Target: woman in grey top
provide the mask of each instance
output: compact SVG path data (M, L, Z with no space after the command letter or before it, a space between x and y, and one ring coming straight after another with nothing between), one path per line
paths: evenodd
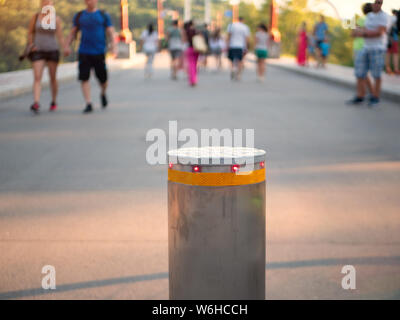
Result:
M182 32L179 27L179 21L174 19L173 25L169 30L167 36L169 49L171 56L171 76L172 80L177 80L177 74L180 68L182 56L183 49L182 36Z
M64 40L60 18L56 16L56 29L51 28L47 29L43 28L42 23L43 19L48 19L48 12L42 13L42 9L46 6L53 6L53 0L42 0L40 12L35 14L30 21L28 35L28 43L30 50L29 59L31 60L34 77L33 92L34 98L34 102L30 109L35 113L38 113L40 108L41 83L44 69L47 64L48 68L52 95L52 101L50 105L50 111L55 111L57 108L57 97L58 89L57 76L56 76L60 53L59 48L64 46Z

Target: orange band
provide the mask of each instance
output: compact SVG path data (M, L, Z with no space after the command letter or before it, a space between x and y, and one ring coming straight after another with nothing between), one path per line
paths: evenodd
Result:
M169 169L168 174L168 180L172 182L184 184L188 185L201 186L234 186L255 184L263 182L266 180L266 172L265 168L263 169L257 170L247 173L203 173L197 173L177 171Z

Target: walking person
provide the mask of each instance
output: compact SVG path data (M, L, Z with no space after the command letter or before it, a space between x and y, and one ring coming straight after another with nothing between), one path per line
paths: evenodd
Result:
M147 29L142 32L141 39L141 47L145 54L146 54L147 60L145 68L145 77L147 78L151 78L153 74L153 64L155 56L160 47L160 43L159 39L158 34L154 29L154 25L150 23L147 28Z
M364 38L360 37L355 37L353 43L353 57L354 63L355 65L359 63L359 59L363 57L362 56L361 53L364 48L364 44L365 44ZM358 28L364 28L365 26L366 17L369 13L373 11L372 4L373 3L366 3L364 4L363 4L361 9L364 15L364 16L359 17L356 22ZM365 79L366 91L367 89L370 95L371 97L372 95L372 83L369 75L367 75ZM353 100L352 101L351 99L350 104L352 104Z
M385 63L385 54L387 46L387 42L386 35L388 23L388 15L382 11L383 0L375 0L374 4L372 5L373 11L366 16L365 28L358 28L353 31L353 37L363 37L365 42L363 50L358 54L355 66L355 74L357 78L357 96L349 102L356 105L363 103L366 95L366 79L369 71L371 74L374 79L374 84L372 88L372 95L369 100L369 106L374 106L378 105L380 101L381 83L381 76Z
M307 27L305 22L303 22L300 30L298 36L298 45L297 58L297 62L299 66L306 66L307 64L307 52L308 44Z
M310 58L313 58L316 62L316 42L313 33L308 33L307 36L308 45L307 49L306 64L308 66L310 66Z
M209 51L210 45L210 34L209 27L207 23L205 23L201 32L208 49L207 51L201 54L200 59L202 67L206 70L208 65L208 57L210 53L210 49Z
M246 54L249 47L250 37L250 30L248 26L244 22L243 17L239 17L239 21L231 24L228 27L228 57L231 62L231 80L240 80L244 68L244 64L243 60Z
M179 27L179 20L174 20L172 27L168 31L167 35L169 51L171 56L171 80L177 80L177 75L180 68L182 53L183 49L182 36L182 32Z
M217 71L221 71L222 69L222 54L225 49L225 44L224 40L221 35L221 31L218 27L213 33L210 38L210 50L216 61L216 65Z
M320 17L320 22L315 25L314 30L314 34L316 42L316 46L317 68L321 67L325 69L326 62L326 58L323 56L322 51L322 45L324 42L326 38L328 31L328 27L325 21L325 18L322 14Z
M107 47L107 35L112 43L111 51L114 57L117 55L115 39L115 32L109 14L102 10L98 10L98 0L85 0L86 5L86 9L76 14L73 19L73 26L67 42L66 50L71 51L70 47L72 43L76 38L79 31L81 32L81 40L79 50L79 77L84 98L86 103L86 107L83 112L86 114L93 112L91 96L91 89L89 80L91 71L93 68L101 88L101 102L103 110L107 107L108 101L106 93L108 85L108 74L106 66L105 56Z
M28 46L30 52L28 56L32 64L32 68L34 77L33 90L33 94L34 102L30 108L32 112L36 114L39 113L40 108L41 84L44 70L47 65L49 75L52 100L50 104L50 111L55 111L57 107L58 84L57 79L57 72L60 56L60 47L64 48L64 37L62 31L62 26L61 19L56 15L56 29L44 29L42 25L42 21L45 17L41 10L46 6L53 6L53 0L41 0L40 12L35 14L31 19L28 31Z
M190 86L195 87L197 84L198 79L197 78L197 65L199 56L199 52L196 51L193 46L193 39L198 33L194 26L193 21L185 22L184 29L184 41L186 45L185 56L187 67L188 79Z
M255 48L255 52L257 59L257 78L259 82L264 82L265 78L266 66L266 60L268 56L268 46L270 37L268 31L268 29L265 24L259 24L258 28L254 38Z
M390 18L388 38L388 48L386 58L386 72L389 74L393 74L400 75L399 62L399 54L398 44L399 40L398 17L398 11L394 10L392 12L393 15ZM393 63L393 69L392 71L391 63Z

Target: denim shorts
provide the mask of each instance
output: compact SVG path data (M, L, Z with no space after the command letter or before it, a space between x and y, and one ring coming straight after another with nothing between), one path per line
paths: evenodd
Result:
M357 78L365 78L370 71L372 77L376 78L380 78L385 65L385 50L379 49L365 49L358 52L355 59L355 74Z

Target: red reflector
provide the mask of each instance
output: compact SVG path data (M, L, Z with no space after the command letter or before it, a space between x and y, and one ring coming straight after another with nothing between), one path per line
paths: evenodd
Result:
M172 169L173 167L173 163L169 163L169 168Z
M265 166L265 162L261 162L260 164L260 168L264 168Z
M200 166L194 166L193 168L193 172L196 173L197 173L201 172L201 170Z
M233 165L232 168L232 172L237 173L239 171L240 167L239 165Z

